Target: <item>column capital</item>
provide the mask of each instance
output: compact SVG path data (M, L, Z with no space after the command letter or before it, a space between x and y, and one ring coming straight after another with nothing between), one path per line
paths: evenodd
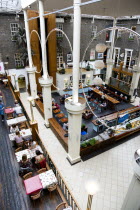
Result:
M50 87L52 85L53 81L53 77L50 77L50 76L46 78L41 77L39 78L39 82L42 87Z
M67 110L70 114L76 114L74 115L81 114L82 113L86 106L86 100L84 98L80 97L78 99L78 103L74 104L73 101L72 97L70 97L66 99L65 102L65 106Z
M26 67L25 70L28 71L26 72L30 74L35 73L35 72L37 68L35 67Z

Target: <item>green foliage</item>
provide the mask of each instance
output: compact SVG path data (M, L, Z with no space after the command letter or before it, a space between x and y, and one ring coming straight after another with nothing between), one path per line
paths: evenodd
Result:
M81 145L82 148L86 148L88 146L87 142L83 142Z
M16 52L21 54L20 58L23 62L24 64L25 65L20 68L27 66L28 64L28 59L27 44L26 37L26 33L24 28L19 27L18 30L13 38L16 42L15 42L18 48L18 52ZM34 55L33 49L32 51L31 49L32 55Z
M126 129L131 129L132 127L131 123L127 123L129 124L126 124Z
M85 128L86 126L87 125L83 124L81 125L81 129Z
M92 146L96 143L96 139L95 138L91 138L93 139L90 139L88 143Z

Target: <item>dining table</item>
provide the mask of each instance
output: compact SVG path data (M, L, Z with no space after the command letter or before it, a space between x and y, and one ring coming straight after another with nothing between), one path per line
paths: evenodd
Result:
M42 148L38 145L36 145L36 147L32 149L25 149L15 153L17 161L18 162L20 162L22 160L22 156L25 154L26 154L28 159L30 159L36 156L36 150L38 150L42 153L43 153Z
M40 179L38 175L35 176L28 179L24 180L24 183L27 196L28 195L35 193L40 190L44 188L43 187Z
M4 110L5 114L12 114L14 111L14 109L12 108L7 108Z
M32 138L32 134L30 129L24 129L20 131L20 133L25 140L30 140ZM10 135L9 133L9 137L10 141L15 141L15 138L16 134L15 133L11 133Z
M121 102L112 97L106 94L105 94L101 91L99 89L93 88L93 90L92 88L93 92L101 97L104 95L104 98L108 101L113 104L118 104Z
M7 125L9 126L17 124L23 122L27 121L26 117L24 116L20 116L22 117L19 117L7 120Z
M58 181L55 175L52 170L51 168L49 171L44 172L40 174L25 180L24 181L25 188L26 192L27 195L28 193L28 195L36 192L37 191L42 190L40 189L45 189L49 187L53 186L58 183Z

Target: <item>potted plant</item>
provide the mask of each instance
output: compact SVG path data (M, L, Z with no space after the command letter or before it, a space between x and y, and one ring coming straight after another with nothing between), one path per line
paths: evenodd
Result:
M90 139L88 143L90 143L88 144L92 146L96 143L96 139L94 138L93 138L91 139Z
M126 124L126 129L131 129L132 128L132 124L129 122L130 123Z

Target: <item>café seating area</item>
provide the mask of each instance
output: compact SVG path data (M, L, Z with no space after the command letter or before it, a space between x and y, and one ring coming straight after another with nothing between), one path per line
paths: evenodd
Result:
M9 159L8 164L3 163L3 168L8 166L10 173L8 178L12 179L15 177L15 182L11 182L15 185L11 187L11 192L15 190L16 184L20 189L20 193L17 191L13 192L14 195L17 194L17 197L24 197L24 201L22 203L23 209L25 203L31 207L36 202L37 209L46 209L48 205L50 209L55 209L64 201L60 195L60 189L58 192L58 181L53 171L49 166L47 162L46 156L42 148L39 144L39 139L33 139L32 130L27 119L24 108L21 108L21 105L14 102L13 97L9 89L8 88L8 92L10 100L8 100L8 106L5 106L4 109L5 117L4 122L0 122L3 129L0 136L4 138L1 144L1 149L7 145L8 145L7 150L8 152L5 153L5 159L12 158L11 160ZM19 135L23 138L23 144L16 144L17 129L19 131ZM5 101L5 94L7 98L7 90L4 90L1 98L4 103ZM37 150L43 158L39 163L37 160ZM21 114L16 113L16 108L19 107L22 112ZM16 171L17 176L9 177ZM3 171L1 171L0 177L3 176ZM5 186L6 191L5 194L5 198L7 193L6 184ZM8 171L6 168L5 177ZM27 160L24 162L24 158ZM7 186L8 189L11 186ZM14 160L14 164L12 163ZM2 149L1 154L2 156Z

